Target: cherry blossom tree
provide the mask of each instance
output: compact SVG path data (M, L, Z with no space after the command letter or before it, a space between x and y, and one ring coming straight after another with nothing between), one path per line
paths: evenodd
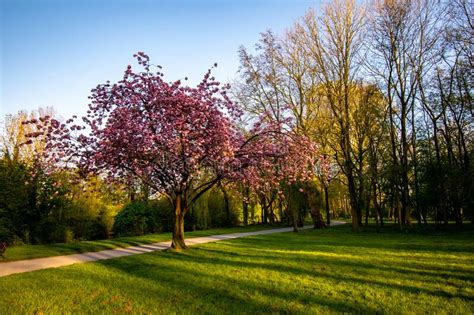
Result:
M194 88L183 86L180 81L169 83L163 80L163 75L160 71L152 72L148 57L143 53L138 53L137 60L144 67L144 71L136 73L128 66L123 80L113 85L109 83L99 86L92 91L90 108L85 121L91 129L89 144L94 168L108 171L109 175L116 177L131 174L141 179L156 191L163 193L174 205L174 223L172 247L176 249L185 248L184 235L184 217L187 211L199 197L224 177L235 161L234 155L241 140L233 122L241 113L226 95L227 86L222 86L211 77L211 70L207 72L201 82Z
M47 135L46 153L52 165L65 165L72 162L84 173L93 172L108 175L110 179L139 178L155 191L161 193L169 199L174 208L174 225L172 241L172 248L179 250L187 247L184 240L184 216L197 199L216 184L224 180L243 181L259 186L264 176L268 182L275 182L283 179L294 180L308 177L314 167L315 146L305 139L292 134L291 129L283 130L280 125L264 115L248 135L244 136L238 124L242 113L236 104L231 101L227 94L229 86L220 84L211 75L211 69L207 71L202 80L196 87L184 86L181 81L165 82L160 66L151 65L148 55L141 52L135 55L143 70L136 72L128 65L122 80L112 84L108 82L93 89L87 114L83 119L84 124L76 123L74 117L63 123L47 117L32 122L38 129L31 136Z
M311 181L314 176L320 162L317 145L307 137L296 131L294 119L289 118L274 121L272 114L262 113L257 127L250 132L252 136L247 140L249 144L241 149L240 155L252 157L247 163L247 167L242 170L244 184L251 187L260 200L264 215L269 216L270 224L274 222L272 208L274 203L283 201L288 198L288 186ZM296 214L288 209L295 231L298 231ZM280 113L278 117L283 117L286 113Z

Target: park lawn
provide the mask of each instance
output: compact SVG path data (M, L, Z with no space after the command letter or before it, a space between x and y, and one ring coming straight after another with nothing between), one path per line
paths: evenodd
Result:
M2 262L6 262L29 259L55 256L98 251L153 243L167 241L171 241L171 232L151 234L140 236L123 237L103 240L89 241L81 241L69 243L62 243L39 245L24 245L8 247L4 260L0 258L0 267ZM194 231L185 233L185 237L197 237L222 234L246 232L250 232L267 229L276 228L275 226L261 225L253 225L255 226L242 227L224 228L204 230Z
M203 313L213 314L218 313L337 313L342 312L399 314L397 313L472 314L474 310L474 232L472 226L466 226L454 233L427 231L420 233L402 233L388 229L378 234L371 229L358 233L351 233L349 224L322 230L308 230L297 233L284 233L256 236L200 245L179 253L171 252L157 252L16 275L0 278L0 314L45 313L184 313L188 314Z

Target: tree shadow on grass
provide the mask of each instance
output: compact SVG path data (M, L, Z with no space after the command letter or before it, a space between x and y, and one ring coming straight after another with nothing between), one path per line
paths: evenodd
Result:
M212 279L208 284L206 280L216 278L212 271L220 265L225 265L233 267L243 267L239 262L232 262L220 259L208 258L194 256L190 257L182 254L171 253L154 257L152 264L144 264L139 260L132 261L118 260L112 263L108 262L103 263L108 268L112 268L122 273L151 282L162 281L175 290L183 290L199 298L203 298L210 308L220 305L225 313L231 313L233 308L241 308L244 304L246 312L287 312L292 311L288 306L275 304L275 298L285 301L289 304L296 301L306 307L316 304L333 311L375 313L380 310L363 305L356 304L334 297L321 296L305 293L284 292L274 287L270 288L264 284L258 284L253 281L247 281L243 278L238 279L228 276L219 275L219 281L232 284L232 288L227 287L223 288L214 287ZM176 267L187 262L210 265L209 272L201 272L194 268ZM252 297L263 295L268 302L258 301ZM257 264L244 264L245 268L262 267ZM143 270L136 273L134 266Z
M373 262L368 263L355 259L351 260L337 257L332 258L316 255L311 258L307 258L300 252L294 252L294 254L285 254L287 260L290 255L295 258L290 259L295 263L302 263L315 264L329 266L351 267L367 270L366 274L372 274L378 271L396 272L404 275L409 274L415 276L423 276L436 277L432 282L436 283L439 281L438 277L449 278L454 278L463 281L470 281L474 282L474 275L471 270L457 267L455 271L446 270L446 268L429 265L410 262L406 267L400 267L392 264L390 265ZM193 249L207 252L211 254L218 254L227 257L238 257L250 259L257 258L262 258L269 261L273 261L282 259L282 254L278 253L272 254L271 250L265 251L266 256L257 250L252 254L244 254L232 251L219 250L208 246ZM402 259L399 259L400 262L407 262Z
M381 275L380 279L365 279L364 274L377 274L381 266L363 262L356 262L338 257L323 257L307 258L296 250L294 254L272 252L270 251L283 249L278 247L279 238L274 240L272 235L272 242L259 242L259 247L253 247L247 243L251 238L201 246L179 253L158 252L96 262L107 269L95 269L94 265L73 266L56 270L44 270L44 276L53 275L78 284L78 287L67 288L69 292L80 291L81 280L87 279L95 284L86 286L88 290L97 287L106 288L112 292L119 292L127 299L134 301L148 300L147 305L156 305L148 301L155 298L161 301L169 312L209 312L214 310L231 314L235 308L248 312L303 312L316 304L323 309L337 312L368 313L384 312L376 307L376 300L356 301L364 297L356 290L348 295L329 296L326 291L317 292L317 285L306 284L306 288L292 291L291 286L280 288L272 285L271 279L259 282L250 274L254 273L273 276L277 273L284 274L286 278L294 278L295 288L299 288L301 277L319 279L330 284L341 283L350 290L351 286L373 288L380 292L394 290L406 295L413 295L413 299L417 299L418 293L424 293L430 296L445 298L458 298L473 302L473 297L462 293L457 294L391 282ZM345 267L351 274L333 274L330 269L344 271ZM95 303L97 298L90 298L86 295L85 300L77 303ZM394 271L390 266L383 265L383 271ZM54 288L46 287L45 290L57 293ZM325 270L318 266L329 266ZM292 245L299 246L299 240ZM238 277L232 272L240 272ZM405 273L404 269L395 272ZM228 274L221 274L223 269ZM36 279L31 273L31 280ZM243 241L247 246L241 246ZM61 300L56 296L56 302ZM63 311L69 311L68 306ZM106 303L111 301L100 301Z
M276 246L282 249L298 244L298 250L306 251L317 246L325 246L332 247L336 252L338 247L342 247L353 248L359 250L374 249L378 249L386 251L394 251L398 250L437 253L474 253L474 242L472 242L474 235L469 233L462 234L463 238L455 237L450 237L449 234L437 236L428 235L424 236L416 235L410 235L390 234L383 237L374 238L375 233L364 234L350 233L337 233L333 231L309 230L304 230L299 233L297 238L294 237L290 238L283 234L274 234L271 239L260 236L254 236L237 240L241 243L245 242L245 246L253 245L257 247Z
M59 243L44 245L29 245L14 247L8 250L7 249L6 259L0 261L0 266L2 262L6 262L56 256L79 254L83 253L96 252L104 250L116 249L142 245L148 245L151 243L148 243L130 240L111 240L106 242L102 241L93 241L69 243ZM34 246L34 250L30 249Z
M332 274L321 270L316 271L301 267L296 268L282 263L283 260L291 261L291 265L296 265L302 262L300 258L292 260L284 257L280 257L260 255L259 260L263 259L267 261L263 263L252 262L241 260L231 260L214 256L211 259L204 256L192 255L192 261L212 265L225 265L235 267L240 267L257 268L272 271L293 274L297 276L306 275L321 278L321 277L338 281L359 283L363 285L380 287L382 289L394 289L408 293L424 293L435 296L451 298L460 298L472 301L473 297L462 293L454 294L444 291L427 289L410 285L394 283L386 279L381 280L369 279L345 275ZM319 258L316 260L310 260L309 263L318 263L319 265L358 268L359 269L364 268L369 270L368 274L372 274L376 273L378 269L376 265L360 263L355 263L350 260L326 258ZM384 267L388 271L392 271L390 268ZM199 250L204 251L201 247Z
M389 279L377 280L351 276L335 274L322 270L315 271L304 268L296 268L287 266L279 263L283 257L277 259L271 256L270 257L260 256L268 261L263 264L248 262L244 262L240 261L236 263L233 260L221 259L217 261L225 264L237 266L244 265L254 268L259 268L287 273L291 273L297 275L310 275L316 277L322 277L338 281L349 282L355 282L364 285L373 286L377 286L383 289L394 289L410 293L418 293L422 292L431 295L452 298L461 298L473 301L474 297L460 293L456 295L445 291L434 290L403 284L391 283ZM373 265L366 263L360 263L345 259L319 258L316 260L309 260L308 262L326 266L331 266L343 267L355 268L354 272L361 272L356 269L365 269L369 271L365 274L376 274L379 269L377 265ZM299 258L293 260L293 265L304 261ZM390 271L394 271L389 267L385 266L385 270ZM401 269L400 273L406 272ZM468 281L473 278L471 276Z
M316 271L298 267L289 266L282 262L283 257L278 261L272 256L267 257L263 255L259 259L269 260L262 263L235 260L235 255L231 255L234 260L223 258L223 253L214 253L209 257L209 253L201 249L193 250L182 253L157 253L149 264L144 264L139 258L133 259L109 261L104 262L104 265L118 270L122 273L126 273L133 277L137 277L153 281L157 280L167 281L167 285L179 288L185 287L196 295L204 294L211 298L211 303L230 303L238 297L231 291L220 292L218 288L204 285L204 281L191 281L189 275L193 278L204 279L215 277L212 271L221 266L231 267L235 270L243 269L254 270L259 269L272 272L277 272L299 276L307 276L326 279L334 283L345 283L349 286L354 283L369 287L376 287L384 291L395 290L408 294L417 294L421 293L444 298L459 298L472 301L473 297L462 293L452 294L448 292L423 288L395 283L389 283L385 280L365 279L347 275L332 274L327 271L320 270ZM266 287L268 283L260 285L245 280L245 277L237 280L233 277L220 275L221 279L231 282L241 289L250 291L250 295L259 294L267 296L270 301L272 296L287 300L305 301L309 303L314 303L338 311L361 312L368 313L379 312L380 310L333 297L322 296L311 294L291 294ZM262 311L289 311L284 307L275 309L274 304L260 304L252 300L251 310ZM187 263L195 263L206 266L202 269L209 270L209 272L204 273L192 268L176 267ZM336 261L332 259L326 259L323 263L344 266L351 265L351 261ZM145 268L147 272L137 272L135 267ZM251 303L246 298L241 303ZM164 263L168 268L162 268Z
M416 259L417 268L422 268L429 264L444 264L453 259L453 253L439 254L439 253L431 255L430 251L410 251L406 252L393 250L378 250L376 249L368 250L364 248L360 250L361 246L357 247L356 246L350 247L342 245L335 246L331 245L324 245L316 243L303 245L297 244L298 250L294 249L294 242L288 246L284 245L276 245L272 243L264 244L265 249L257 248L254 255L259 255L263 252L277 256L283 254L305 257L310 256L317 256L330 255L350 257L356 259L373 256L376 259L381 259L389 261L394 260L403 260L403 262L409 261L410 264L414 264ZM456 264L462 263L466 265L472 265L474 262L474 255L468 252L463 252L463 256L457 255L456 260ZM247 252L252 251L256 247L248 247L243 243L226 243L226 247L235 251L241 251L245 248ZM436 270L444 270L444 266L440 268Z

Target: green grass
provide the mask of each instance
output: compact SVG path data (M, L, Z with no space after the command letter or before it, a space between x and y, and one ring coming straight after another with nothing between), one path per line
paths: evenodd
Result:
M358 233L351 233L349 225L322 230L308 230L298 233L285 233L257 236L200 245L180 253L158 252L17 275L0 278L0 314L45 313L184 313L188 314L205 313L211 314L220 313L238 314L243 313L376 313L397 314L401 313L472 314L474 310L474 231L471 225L455 232L431 231L412 233L399 233L389 229L377 234L371 229Z
M8 248L4 259L0 259L0 267L2 262L14 261L37 258L88 252L94 252L109 249L120 248L138 245L167 241L171 240L171 233L160 233L156 234L150 234L141 236L125 237L104 240L90 241L84 241L69 243L63 243L40 245L21 245ZM248 232L272 228L276 228L269 226L256 226L225 228L204 230L189 232L185 232L186 237L196 237L232 233Z

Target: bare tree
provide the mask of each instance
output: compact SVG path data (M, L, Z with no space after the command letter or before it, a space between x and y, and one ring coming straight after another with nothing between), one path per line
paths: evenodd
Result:
M337 157L347 181L352 214L352 228L357 231L361 223L361 205L356 182L356 169L353 145L351 139L351 132L352 128L350 113L354 102L353 94L360 64L358 58L362 47L365 18L364 9L352 0L337 0L325 6L322 17L317 17L313 11L309 11L300 24L301 34L305 39L306 54L311 57L311 70L317 81L321 85L323 94L326 99L339 130L338 141L338 152L340 153Z
M370 47L371 55L369 67L379 82L386 95L386 99L389 109L388 114L392 152L392 193L400 227L411 223L410 179L413 165L416 165L416 154L411 155L415 163L410 162L410 152L416 150L414 119L415 108L422 80L435 64L435 50L437 41L439 37L439 24L437 20L441 11L435 0L379 0L374 2L369 17L371 33ZM398 210L400 201L400 212Z

